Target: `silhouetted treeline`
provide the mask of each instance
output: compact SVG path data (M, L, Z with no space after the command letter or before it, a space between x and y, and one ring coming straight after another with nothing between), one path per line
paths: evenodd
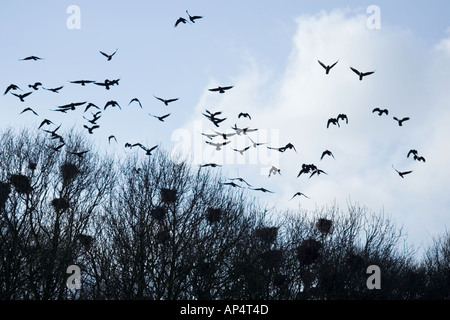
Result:
M199 167L170 157L161 150L150 156L130 152L121 160L97 153L84 135L70 132L65 137L66 148L54 152L48 137L37 132L25 130L19 132L10 129L0 132L0 299L413 299L450 299L450 234L446 232L436 238L433 244L419 260L414 257L414 250L405 244L405 234L388 217L371 213L367 208L351 204L344 210L334 207L315 211L277 212L259 204L240 189L229 188L219 183L223 178L217 169ZM69 265L77 265L81 271L81 289L68 289L66 282L69 276L66 272ZM366 282L369 276L366 268L375 264L381 269L381 289L368 289ZM73 154L83 150L90 151L81 155Z

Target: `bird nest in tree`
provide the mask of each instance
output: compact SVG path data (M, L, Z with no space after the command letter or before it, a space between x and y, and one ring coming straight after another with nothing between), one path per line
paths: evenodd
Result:
M324 218L320 218L317 222L316 224L316 228L324 235L331 233L332 224L332 220L329 220Z
M9 183L4 182L0 182L0 208L4 207L5 204L8 198L11 191L11 187Z
M33 189L30 182L30 178L24 175L18 174L14 174L9 177L10 184L11 183L14 187L17 192L22 194L26 194L30 193Z
M167 211L164 207L160 206L153 208L150 213L153 218L159 221L163 220L165 217L167 213Z
M208 208L206 213L205 216L208 222L211 223L215 223L220 221L222 214L222 210L219 208Z
M278 234L278 227L261 227L254 230L256 237L257 237L264 242L269 243L269 244L275 242Z
M63 198L56 198L51 201L51 204L56 211L63 211L68 209L69 207L69 202L67 199Z
M79 167L74 164L69 162L65 162L62 166L61 164L60 170L62 177L65 182L67 182L73 179L77 175L79 174Z
M170 232L166 230L161 230L163 231L159 231L155 236L155 239L158 243L163 244L168 243L166 242L170 241L171 235L170 237Z
M161 201L165 203L175 203L177 199L177 190L175 189L161 188L160 195L161 193Z
M309 265L313 263L319 259L320 255L320 249L322 248L322 244L318 241L312 238L308 238L310 239L303 240L301 244L297 249L297 256L301 263L306 264L304 265Z
M93 241L93 237L88 235L83 234L79 234L77 237L77 239L82 246L87 250L90 249L91 246Z
M28 165L28 168L33 171L36 170L37 166L37 163L33 162L30 161Z

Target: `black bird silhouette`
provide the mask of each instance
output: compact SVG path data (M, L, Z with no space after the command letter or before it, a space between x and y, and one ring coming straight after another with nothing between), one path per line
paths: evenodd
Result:
M118 49L117 49L111 54L107 54L101 51L99 52L108 59L107 60L107 61L111 61L112 58L116 53Z
M289 142L286 146L282 147L268 147L270 146L266 147L269 149L276 150L280 152L284 152L288 149L294 149L295 152L297 152L294 146L290 143Z
M57 106L58 109L51 111L59 111L65 113L69 110L75 110L77 106L80 106L86 103L86 101L82 102L80 102L72 103L60 106Z
M46 90L51 91L55 93L59 93L59 89L60 90L65 86L59 86L61 87L51 88L43 88Z
M141 108L142 109L143 108L141 103L139 99L138 98L135 98L131 99L131 100L128 105L129 105L133 102L137 102Z
M95 113L91 113L93 117L94 118L90 120L83 116L83 118L87 120L92 124L96 124L96 123L101 117L101 111L98 111L98 112L94 114Z
M57 128L52 131L48 130L42 130L45 132L50 133L52 137L56 137L60 136L56 133L60 128L61 126L60 124ZM49 124L47 121L46 124ZM45 119L43 122L44 124ZM50 123L52 123L51 120Z
M157 145L156 145L150 148L145 147L145 146L140 143L138 143L131 145L130 149L131 148L137 146L138 146L146 152L146 155L151 155L151 152L157 148L159 146Z
M179 17L176 21L174 27L176 27L181 23L186 24L187 22L187 20L185 18L181 17Z
M408 152L407 157L408 159L410 155L413 154L415 156L419 155L418 154L418 151L416 149L412 149Z
M247 151L250 147L251 146L248 146L243 149L236 149L232 148L232 150L233 150L240 153L242 156L246 150Z
M299 173L298 172L297 178L302 174L306 174L311 172L317 170L317 167L313 164L302 164L302 168Z
M117 143L117 140L115 136L114 135L110 135L108 138L108 141L109 145L112 139L114 139Z
M242 178L238 177L236 178L228 178L229 180L234 181L236 180L246 184L249 188L250 187L252 186L246 181Z
M213 167L213 168L217 167L221 167L221 165L214 163L208 163L206 164L200 165L200 167Z
M329 127L330 124L338 125L336 126L340 127L339 120L336 118L330 118L329 120L328 118L327 127L328 129Z
M233 182L226 182L224 183L220 183L223 185L229 185L233 187L237 187L242 188L241 186Z
M216 116L221 114L223 112L219 111L214 113L209 112L211 111L206 110L207 114L203 113L202 114L207 118L217 127L219 127L219 124L227 119L228 118L217 118Z
M397 173L398 173L401 178L404 178L404 174L405 175L412 173L412 171L408 171L402 172L398 171L392 164L392 166Z
M28 92L23 94L19 94L11 93L11 94L19 98L21 102L25 102L24 98L30 95L33 92Z
M167 99L163 99L154 95L155 98L161 101L162 101L167 107L169 103L173 102L178 100L180 98Z
M393 119L397 121L400 127L401 126L402 126L404 121L410 120L410 119L409 117L405 117L401 119L396 118L398 117L393 117Z
M44 59L36 56L29 56L22 59L18 59L22 61L32 60L36 61L38 60L42 60Z
M153 115L149 113L149 115L158 119L159 121L164 122L165 118L168 118L166 117L170 116L171 113L160 116Z
M44 125L48 125L53 124L53 122L47 119L44 119L41 123L39 127L37 128L39 129Z
M25 112L30 111L36 115L37 117L38 115L33 109L28 107L28 108L23 109L21 113L19 114L23 114Z
M119 107L120 110L121 108L117 101L113 100L111 100L107 102L104 107L104 109L105 111L108 106L115 107L117 107L115 106Z
M218 92L222 94L226 92L225 91L230 89L234 87L233 86L229 86L223 87L217 86L219 87L209 89L209 91L216 92Z
M199 16L195 15L196 16L191 16L188 12L188 10L186 10L187 16L188 14L189 20L193 23L195 23L195 20L203 18L203 16Z
M13 84L10 84L6 89L4 93L5 96L10 90L20 90L22 91L22 89L20 89L17 85Z
M359 77L360 82L362 79L363 81L363 77L366 76L373 74L376 71L366 72L361 72L356 69L352 67L350 67L351 70L356 73Z
M89 103L86 107L84 111L84 113L89 109L92 107L97 108L95 109L101 110L98 106L92 103Z
M82 126L87 129L89 133L89 134L93 134L93 130L101 127L98 125L93 125L92 127L88 127L87 125Z
M110 90L110 87L114 85L113 81L109 80L110 79L105 79L105 81L103 82L95 82L93 83L99 86L104 86L106 90Z
M52 149L56 152L60 151L60 149L66 145L64 144L66 143L64 143L60 144L61 145L55 147L51 146L48 147Z
M219 135L217 134L209 134L198 132L200 133L204 136L205 136L209 139L211 140L213 138Z
M76 80L74 81L70 81L70 83L77 84L81 84L79 85L84 86L89 83L93 83L96 81L90 80Z
M388 109L381 109L377 107L373 109L372 112L373 113L378 112L378 115L381 116L383 115L381 114L385 113L387 116L389 112Z
M249 188L249 189L257 191L260 191L266 193L274 193L274 192L261 187L262 188Z
M347 125L348 123L348 118L346 114L339 114L337 117L338 122L340 120L345 120Z
M222 136L223 139L225 140L229 139L227 138L235 135L237 134L235 133L220 133L214 130L213 130L217 135Z
M295 197L298 196L302 196L302 195L307 198L309 199L310 198L303 193L301 192L296 192L292 197L290 200L291 200Z
M327 150L323 151L323 152L320 159L321 160L323 159L325 155L332 156L335 160L335 158L332 152L328 150Z
M227 141L219 143L214 143L209 141L205 141L206 143L216 147L216 150L220 151L222 146L224 146L232 141Z
M419 161L426 162L425 158L422 156L420 156L414 155L414 160Z
M332 68L339 62L337 61L333 64L330 66L331 65L326 65L319 60L318 59L319 64L326 70L326 74L329 74L329 72L331 69Z
M40 82L36 82L33 84L29 84L28 87L31 88L32 88L37 91L39 88L39 86L42 86L42 83Z
M238 118L245 117L250 119L251 121L251 116L247 113L241 112L240 114L239 112Z
M320 175L322 173L327 174L326 172L320 169L315 169L311 174L309 178L310 178L315 174Z

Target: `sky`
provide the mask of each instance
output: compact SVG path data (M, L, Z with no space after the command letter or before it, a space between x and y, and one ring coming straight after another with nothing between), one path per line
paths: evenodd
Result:
M242 177L255 188L263 187L275 193L244 190L251 196L279 210L300 208L311 210L336 204L345 209L349 201L366 206L373 212L389 215L408 235L407 242L419 247L429 245L432 237L443 233L449 225L450 200L448 191L450 152L449 142L450 128L446 122L449 117L450 27L448 1L303 1L297 0L193 1L10 1L1 5L0 89L4 92L9 84L16 84L25 92L34 92L22 102L10 93L0 96L0 127L38 127L42 119L50 119L56 124L45 128L52 129L61 124L61 132L74 128L84 131L93 110L83 113L84 106L65 114L51 110L67 103L89 101L101 107L100 127L90 136L98 151L118 156L141 151L123 148L125 143L141 143L148 147L156 145L197 165L213 162L223 166L206 170L221 170L226 177ZM233 125L258 129L245 135L229 137L230 143L219 152L205 142L210 140L199 133L233 133ZM120 79L119 85L107 90L92 83L84 87L68 82L81 79L100 81ZM304 175L297 177L303 163L313 164L327 173L311 177ZM217 128L201 114L206 111L221 111L226 120ZM327 120L342 113L348 116L348 124L327 127ZM204 18L174 27L178 17L187 18L186 10ZM426 160L425 164L406 157L409 149L416 149ZM267 145L249 149L242 155L231 149L241 149L251 145L249 138ZM59 93L27 87L38 81L46 88L63 87ZM291 142L296 148L281 153L266 147L281 147ZM360 81L350 67L366 72L376 71ZM208 91L215 86L234 86L224 94ZM122 108L102 109L108 100L116 100ZM389 115L378 116L371 111L376 107L389 109ZM166 106L153 96L180 99ZM393 116L411 118L401 127L394 121ZM317 61L330 65L338 61L327 75ZM272 165L279 168L281 174L267 176ZM20 61L30 55L42 57L41 61ZM159 115L170 114L163 123L148 114ZM391 166L401 171L413 171L402 179ZM331 150L335 158L320 156L325 149ZM20 113L26 107L32 107L38 114ZM99 51L110 53L116 52L109 62ZM238 118L239 112L248 112L252 118ZM108 135L116 135L117 142L108 143ZM309 196L291 199L297 191ZM129 101L139 98L143 108ZM223 141L222 137L215 137L214 142Z

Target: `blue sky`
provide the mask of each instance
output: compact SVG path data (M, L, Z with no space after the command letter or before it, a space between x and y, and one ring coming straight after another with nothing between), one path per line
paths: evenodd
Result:
M310 210L336 202L344 208L348 199L359 202L376 212L385 211L406 229L412 242L421 245L448 226L450 205L447 188L449 173L440 169L450 161L448 144L440 151L450 133L445 127L446 102L450 101L447 91L450 60L448 1L385 1L246 1L15 1L2 4L0 12L1 40L0 61L2 91L12 82L26 91L29 84L39 81L46 87L65 86L58 94L42 90L34 92L22 103L13 95L0 96L0 126L37 126L45 117L67 129L87 124L80 109L66 116L49 110L69 102L90 101L101 107L109 100L117 100L123 109L107 109L98 123L102 126L91 137L99 149L122 155L125 142L140 142L148 146L158 144L164 148L183 147L197 164L212 160L224 163L223 172L230 176L239 175L254 184L277 192L260 198L278 208L296 209L299 205ZM198 132L215 130L231 132L235 123L260 129L252 138L281 146L292 141L299 153L289 150L282 155L265 150L240 158L228 148L225 154L212 152ZM312 162L329 172L329 176L301 179L296 177L302 163ZM67 81L82 79L103 80L121 78L120 84L108 91L93 84L82 88ZM206 109L223 111L229 120L220 128L214 128L200 113ZM346 112L350 117L349 127L325 129L326 120L337 112ZM68 30L66 9L71 5L80 6L81 30ZM369 30L366 26L369 5L380 6L381 30ZM193 15L205 16L194 24L173 27L178 16L186 17L186 8ZM360 82L349 69L351 65L364 69L375 69L375 74ZM414 146L428 159L426 165L406 159L406 153ZM370 111L375 105L386 106L392 113L385 118L374 116ZM329 63L340 61L326 78L317 58ZM235 85L223 96L206 90L216 85ZM411 122L399 129L390 117L411 115ZM337 159L319 161L320 152L330 146ZM415 170L403 180L392 169L391 164L405 170ZM282 175L268 178L266 173L272 164L280 167ZM288 201L295 191L302 191L312 198ZM166 107L152 96L180 99ZM146 114L171 114L164 124ZM117 53L110 62L106 60L98 51L112 52L117 48ZM238 111L249 111L253 120L237 119ZM32 107L39 115L19 114L24 107ZM44 57L42 61L18 61L29 55ZM136 97L141 100L145 110L127 102ZM107 145L107 136L116 134L118 144ZM233 146L240 148L250 143L244 137Z

